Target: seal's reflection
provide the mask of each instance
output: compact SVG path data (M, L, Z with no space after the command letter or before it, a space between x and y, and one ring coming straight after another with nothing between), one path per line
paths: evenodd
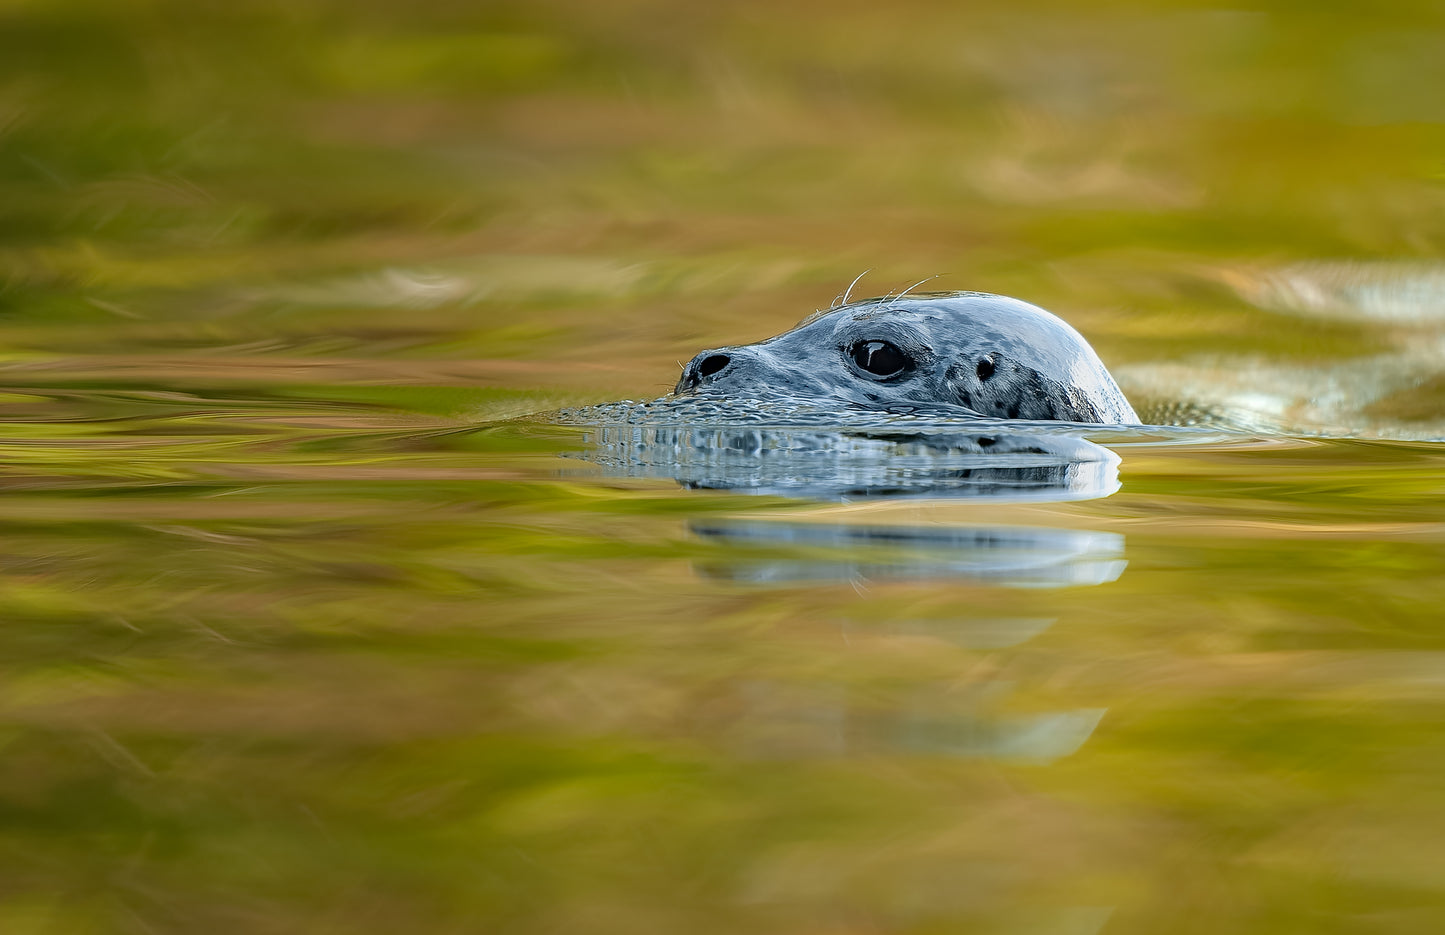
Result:
M584 456L614 475L673 478L686 487L829 501L885 497L976 498L1056 501L1098 498L1117 491L1118 455L1085 439L1054 431L1032 431L1013 426L983 424L981 431L935 430L900 423L871 429L825 430L810 428L739 426L686 427L637 425L599 426L588 434L594 448Z
M1119 488L1117 454L1053 425L1022 423L975 423L979 430L963 432L958 425L895 424L834 429L746 426L603 425L589 434L594 448L585 456L615 475L675 478L683 486L818 500L850 501L884 498L969 499L999 501L1063 501L1107 497ZM695 566L705 577L762 583L792 583L834 580L965 580L1021 587L1055 587L1099 584L1116 579L1123 570L1123 537L1115 533L1030 526L867 525L837 522L712 519L691 524L694 535L731 548Z
M911 527L765 520L693 522L691 530L703 539L728 546L723 556L693 566L702 576L754 584L801 584L836 581L864 584L889 580L1019 588L1088 587L1116 580L1125 568L1123 536L1107 532L1039 527ZM986 679L961 693L958 682L916 684L905 695L882 703L875 697L862 702L848 686L779 683L760 680L746 685L735 737L744 751L760 757L804 758L875 754L883 751L930 756L1019 760L1044 763L1072 754L1085 743L1105 712L1099 708L1023 713L1007 712L1005 692ZM979 615L966 605L947 616L842 622L842 636L852 652L887 652L890 644L921 641L968 654L1018 647L1056 622L1048 617Z
M759 680L738 685L738 708L732 738L738 749L750 756L771 759L811 759L896 753L953 758L982 758L1047 763L1073 754L1088 740L1106 711L1102 707L1025 713L1008 710L1008 691L994 683L982 682L960 692L957 682L915 685L896 697L883 698L845 686L789 683Z
M980 425L981 431L894 426L829 431L815 428L616 426L596 429L592 459L614 474L673 478L685 486L826 501L898 498L1008 502L1068 501L1107 497L1119 489L1117 454L1057 427L1016 423ZM845 522L826 511L801 518L710 518L691 521L689 531L712 548L693 563L701 577L747 585L813 585L833 582L1045 589L1095 586L1116 580L1125 569L1124 536L1111 532L1033 525ZM846 681L752 679L734 687L731 739L743 753L768 758L815 758L884 753L1047 762L1071 754L1086 742L1104 713L1099 707L1024 713L1007 710L1011 686L986 677L974 683L925 679L882 694L861 691ZM972 604L950 606L945 616L837 621L850 658L869 651L885 656L904 644L932 643L942 652L956 652L965 667L971 655L1019 646L1053 625L1051 616L980 614Z
M761 583L793 583L830 580L862 581L885 580L960 580L1020 587L1055 587L1096 585L1117 579L1125 567L1122 535L1107 532L1039 527L909 527L807 522L715 520L690 524L692 532L707 540L741 547L737 552L695 566L703 576ZM758 550L761 545L774 554L765 558Z

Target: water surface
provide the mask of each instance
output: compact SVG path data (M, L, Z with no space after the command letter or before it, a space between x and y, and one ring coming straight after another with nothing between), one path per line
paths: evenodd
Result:
M1273 4L1237 11L1184 3L1070 5L521 3L144 3L8 0L0 12L0 931L28 933L690 932L833 933L1429 933L1445 925L1445 633L1445 446L1445 199L1438 7ZM1008 495L994 476L943 499L766 485L750 492L660 468L599 458L587 433L526 414L666 390L694 352L785 331L869 268L864 294L913 285L1005 292L1053 309L1086 334L1141 409L1226 427L1172 435L1098 434L1118 463L1061 485L1067 496Z

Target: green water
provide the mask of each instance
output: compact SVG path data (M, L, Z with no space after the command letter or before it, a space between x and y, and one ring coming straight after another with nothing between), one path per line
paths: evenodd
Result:
M0 931L7 933L918 933L1428 933L1445 928L1445 446L1445 176L1445 11L1437 4L1071 4L527 2L257 2L0 0ZM1242 430L1167 444L1118 441L1120 492L1069 503L878 500L829 505L608 476L583 459L584 431L510 418L539 410L663 392L695 351L775 334L823 306L865 269L864 295L912 285L1012 293L1063 315L1089 338L1136 402L1226 412Z

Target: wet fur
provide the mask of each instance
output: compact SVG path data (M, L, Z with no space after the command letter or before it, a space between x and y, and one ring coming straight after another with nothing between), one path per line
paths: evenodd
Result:
M702 351L685 368L676 393L693 396L818 401L880 409L915 404L953 408L982 417L1137 425L1137 415L1092 349L1076 331L1047 311L1009 297L970 292L915 294L904 293L853 302L812 315L793 330L761 343ZM885 340L904 352L914 365L898 377L876 378L850 364L848 349L859 341ZM730 362L717 372L703 373L702 361L725 354Z

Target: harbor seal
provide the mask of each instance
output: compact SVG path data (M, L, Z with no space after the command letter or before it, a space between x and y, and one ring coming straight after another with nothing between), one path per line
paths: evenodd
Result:
M1005 296L973 292L955 292L866 299L817 313L786 333L759 343L704 350L685 366L674 397L710 399L778 399L874 410L938 407L988 419L1052 420L1123 425L1139 424L1134 410L1089 344L1063 320L1036 306Z

